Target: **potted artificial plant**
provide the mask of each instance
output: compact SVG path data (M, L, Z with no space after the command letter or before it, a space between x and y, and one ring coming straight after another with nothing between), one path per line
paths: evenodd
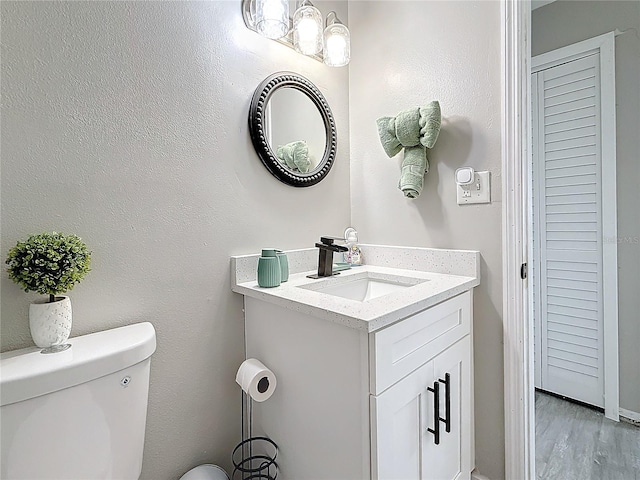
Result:
M30 236L26 241L17 243L8 253L7 260L9 278L19 285L27 292L33 291L49 297L32 303L29 309L29 318L31 335L36 345L43 348L55 347L65 342L70 335L72 323L71 303L69 297L60 294L67 292L84 277L90 269L90 251L77 235L65 235L54 232Z

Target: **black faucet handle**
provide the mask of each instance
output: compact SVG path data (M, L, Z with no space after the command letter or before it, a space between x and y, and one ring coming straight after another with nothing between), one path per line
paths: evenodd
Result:
M348 251L348 248L344 246L334 244L335 239L344 242L344 238L342 237L323 236L319 239L322 240L320 244L316 243L316 247L323 248L329 247L328 249L334 252L344 252Z
M332 244L321 243L317 243L314 245L322 250L327 250L333 252L344 252L348 251L348 248L344 246L338 245L331 243Z
M320 242L326 245L331 245L333 244L335 240L339 240L344 241L344 238L342 237L322 236L321 235Z

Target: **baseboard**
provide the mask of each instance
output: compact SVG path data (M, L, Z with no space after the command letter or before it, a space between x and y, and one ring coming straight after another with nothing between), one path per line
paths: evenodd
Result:
M477 469L474 469L471 473L471 480L490 480L489 478L479 473Z
M621 408L619 408L619 412L620 420L631 424L636 426L640 426L640 413Z

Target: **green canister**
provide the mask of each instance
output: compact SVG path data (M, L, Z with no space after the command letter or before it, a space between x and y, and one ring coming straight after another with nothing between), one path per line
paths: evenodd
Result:
M281 282L287 282L289 275L289 270L288 259L287 254L280 250L277 250L276 253L278 258L280 262L281 274Z
M277 255L278 250L274 249L263 249L262 254L258 261L257 276L258 285L265 288L276 287L280 285L282 276L281 271L280 261Z

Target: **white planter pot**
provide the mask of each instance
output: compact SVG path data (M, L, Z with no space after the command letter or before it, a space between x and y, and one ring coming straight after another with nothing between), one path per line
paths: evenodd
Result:
M66 296L56 296L57 301L49 303L45 300L40 301L30 304L29 313L30 331L34 342L38 347L45 348L62 344L69 338L72 326L72 312L70 299Z

